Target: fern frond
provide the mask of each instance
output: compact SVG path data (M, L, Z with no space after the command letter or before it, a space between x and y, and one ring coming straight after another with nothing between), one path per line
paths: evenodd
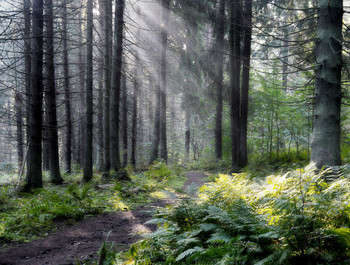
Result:
M203 248L199 247L194 247L196 248L189 249L183 252L179 255L178 256L176 259L176 261L180 261L196 253L204 251L203 250Z

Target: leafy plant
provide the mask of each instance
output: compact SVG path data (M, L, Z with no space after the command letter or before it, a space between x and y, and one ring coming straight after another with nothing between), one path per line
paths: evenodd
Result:
M249 174L225 175L220 175L215 182L201 188L198 199L186 199L180 205L160 210L150 222L159 226L157 231L148 235L141 241L131 247L129 253L130 257L138 264L282 264L348 264L350 259L350 231L349 227L350 223L349 191L350 181L344 176L335 181L330 183L325 180L329 170L318 173L310 166L306 168L291 171L283 175L272 175L264 179L252 178Z

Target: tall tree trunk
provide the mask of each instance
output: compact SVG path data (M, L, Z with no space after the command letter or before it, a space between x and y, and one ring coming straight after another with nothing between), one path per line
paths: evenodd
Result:
M46 75L47 73L46 82L46 101L48 113L47 114L47 133L49 148L49 161L50 179L53 184L61 184L63 180L60 173L59 160L57 122L56 99L55 73L54 52L54 38L53 9L53 5L52 0L46 0L45 6L47 11L46 16L46 42Z
M316 59L316 65L315 98L314 123L311 147L311 160L319 168L325 165L337 165L341 164L340 147L340 123L341 101L342 96L341 89L342 53L342 18L344 13L342 0L337 1L319 0L318 16L319 14L316 41L316 49L315 53Z
M29 118L31 105L30 107L31 98L30 100L31 92L31 38L31 0L23 0L24 12L24 47L25 69L25 89L26 97L25 101L26 111L26 137L27 145L29 142Z
M161 14L161 32L160 36L161 42L161 46L160 69L160 158L166 162L168 158L167 151L167 136L166 129L167 131L166 120L166 110L167 106L166 101L167 101L166 82L167 75L166 72L167 67L166 57L168 37L168 32L167 25L168 27L169 16L170 0L162 0L162 6L161 4L162 9Z
M103 107L104 113L104 173L109 172L110 168L110 102L111 80L111 73L110 69L111 65L110 63L111 51L111 46L112 36L111 38L112 30L112 1L108 0L104 0L104 16L105 14L104 21L104 103Z
M125 74L122 77L122 120L123 124L122 129L123 152L123 168L125 168L127 166L128 162L128 117L127 119L128 112L127 93L126 77Z
M44 64L43 74L44 96L44 105L43 126L43 148L42 152L43 160L43 170L45 171L49 171L50 167L50 163L49 140L49 135L48 137L49 131L49 127L48 123L49 117L48 118L49 109L48 111L49 106L48 101L48 89L49 83L48 78L49 80L48 68L50 67L47 67L49 63L47 59L48 59L47 56L44 56L44 60L46 60ZM46 52L47 54L47 49Z
M218 68L216 84L216 103L215 126L215 156L216 160L222 160L222 126L223 104L223 81L224 77L223 73L224 59L223 54L224 50L225 24L225 6L226 8L225 0L220 0L218 16L217 23L217 41L216 45L217 51L216 59Z
M86 71L85 62L85 54L84 49L79 49L78 53L79 69L79 86L80 94L79 92L80 98L80 108L79 112L80 116L78 127L78 151L79 149L78 155L80 168L83 168L84 163L85 159L84 160L85 148L85 122L86 119L85 114L85 75ZM79 13L79 41L82 45L83 43L83 26L80 11Z
M132 130L131 149L131 163L135 168L136 164L136 153L137 137L137 133L138 127L137 129L138 111L138 103L139 83L138 77L139 73L138 68L139 61L136 57L136 61L134 81L133 101L133 105L132 124Z
M151 150L150 157L150 164L151 164L159 158L159 152L160 132L160 88L158 84L156 86L155 100L156 108L154 115L154 123L153 134Z
M65 170L67 173L71 173L71 164L72 158L71 160L72 148L72 121L71 108L69 76L69 65L67 39L68 38L67 33L67 0L63 0L62 20L63 26L62 32L63 46L63 66L64 82L65 104L65 120L66 124L65 151Z
M247 140L248 118L248 103L249 97L250 75L250 63L251 51L252 29L252 0L245 0L245 12L243 24L244 26L243 30L244 34L244 46L242 54L243 56L242 84L241 94L241 117L240 121L241 125L240 131L241 137L240 136L239 163L239 167L245 167L248 162Z
M18 166L18 173L22 167L24 160L24 147L23 126L23 102L22 97L20 92L16 91L15 98L16 118L16 134L17 146Z
M85 130L86 134L85 145L85 154L84 169L83 178L86 182L91 180L93 176L93 45L93 0L87 0L87 41L86 64L86 123Z
M240 135L240 115L239 111L240 107L240 29L240 3L235 0L230 0L229 9L230 16L229 25L230 25L229 32L230 65L230 74L231 106L230 110L231 120L231 137L232 145L231 147L232 151L231 172L237 172L239 168L239 157Z
M104 49L101 48L99 53L98 64L98 106L97 121L97 159L96 166L97 170L102 171L104 168L104 130L103 125L104 121L103 116L103 107L104 99L103 101L104 93L103 87L104 83L103 81L104 69ZM99 10L100 14L99 19L99 45L103 46L104 21L105 15L104 4L105 0L99 0Z
M131 165L136 166L136 154L137 142L138 132L137 134L138 128L137 124L138 118L138 102L139 98L140 76L141 73L140 68L140 61L138 51L140 40L140 32L138 28L137 31L136 35L135 52L135 59L134 80L133 102L132 128L131 150ZM136 12L138 16L139 20L141 17L140 8L136 6Z
M111 103L110 130L110 149L111 168L118 172L121 166L120 157L119 150L120 152L119 143L119 124L120 102L121 83L122 67L123 40L124 18L125 0L116 0L115 16L114 43L113 66L113 72L111 90Z
M31 75L32 77L32 81L30 102L29 125L29 145L27 167L26 184L25 188L28 189L42 187L42 124L43 102L43 0L34 0L32 13L33 21L32 55L32 59L31 63L32 69Z
M187 109L186 112L186 119L185 124L186 122L185 140L185 163L189 163L190 159L190 149L191 131L191 115L190 110Z

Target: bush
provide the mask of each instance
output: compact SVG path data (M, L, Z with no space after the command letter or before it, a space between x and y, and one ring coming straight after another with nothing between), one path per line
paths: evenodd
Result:
M130 248L129 255L137 264L271 264L350 264L350 204L350 181L344 176L331 183L327 183L324 177L328 171L316 174L311 166L304 169L295 170L282 175L272 175L263 179L252 179L248 174L226 175L220 175L215 182L201 188L198 199L187 199L180 205L158 211L151 223L159 225L158 231L148 235L144 239Z

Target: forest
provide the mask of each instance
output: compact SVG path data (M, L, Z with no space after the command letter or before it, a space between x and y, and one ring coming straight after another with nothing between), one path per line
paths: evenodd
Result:
M350 89L350 0L57 0L0 0L0 264L106 264L232 264L236 265L350 264Z

